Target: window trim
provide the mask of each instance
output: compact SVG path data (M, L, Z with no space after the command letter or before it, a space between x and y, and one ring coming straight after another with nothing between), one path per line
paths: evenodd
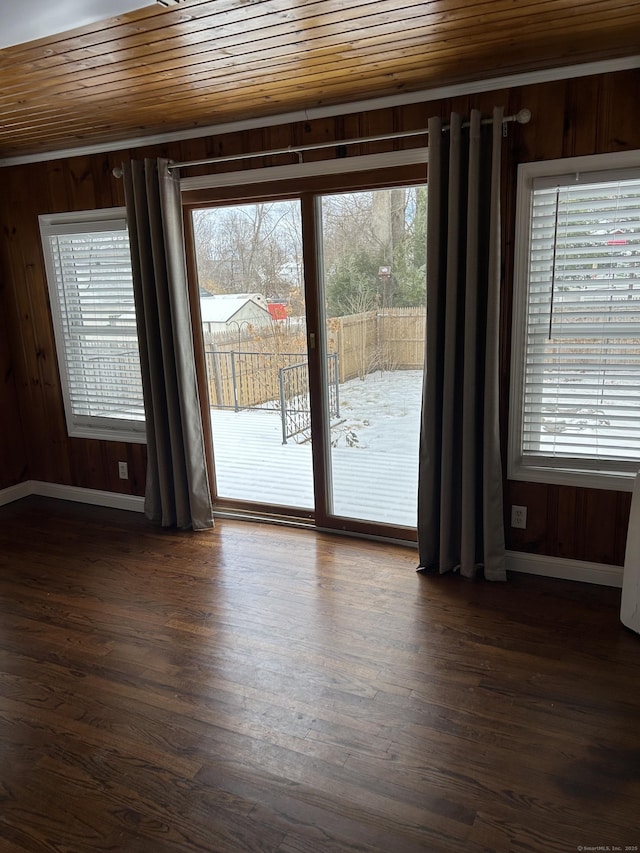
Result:
M54 335L55 346L68 436L72 438L86 438L142 444L146 443L146 419L136 421L128 419L106 418L98 416L86 416L86 422L82 424L72 410L63 316L58 296L58 287L53 256L50 247L49 237L66 233L80 233L85 225L87 230L125 230L127 226L126 207L47 214L42 214L38 217Z
M321 177L344 179L357 182L359 177L358 173L423 165L428 164L428 146L406 149L378 154L359 155L285 165L249 168L225 172L209 173L201 176L182 178L180 184L182 194L195 193L199 191L259 184L301 181L301 191L309 191L309 185L304 183L312 178Z
M528 297L528 274L530 243L530 224L534 183L538 188L545 179L553 179L570 174L585 177L585 182L603 179L603 172L623 178L625 170L640 168L640 150L627 151L525 163L518 165L514 254L510 393L509 398L507 478L511 480L576 486L619 491L632 491L636 471L616 470L616 462L605 468L571 467L564 464L565 460L548 458L541 464L524 461L521 451L521 441L523 418L524 371L526 348L526 324Z

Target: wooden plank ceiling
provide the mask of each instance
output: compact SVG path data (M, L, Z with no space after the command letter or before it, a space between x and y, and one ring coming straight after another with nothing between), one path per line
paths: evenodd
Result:
M0 51L0 158L97 144L310 108L526 71L636 54L640 40L640 3L629 0L461 0L241 0L188 0L168 8L156 5L71 32Z

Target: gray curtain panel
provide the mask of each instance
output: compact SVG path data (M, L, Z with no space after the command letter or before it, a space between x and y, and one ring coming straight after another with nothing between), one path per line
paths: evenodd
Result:
M184 248L184 239L179 180L167 169L168 161L147 159L143 162L135 161L123 165L128 224L130 237L136 310L145 410L148 454L145 502L145 513L149 519L165 527L204 529L214 526L205 455L204 441L195 366Z
M449 136L443 133L440 118L429 120L427 255L427 326L419 462L418 507L418 535L420 570L457 571L472 578L482 566L488 580L506 580L499 419L500 207L500 170L503 109L495 108L492 125L482 126L479 110L472 111L469 129L463 128L460 115L451 115Z

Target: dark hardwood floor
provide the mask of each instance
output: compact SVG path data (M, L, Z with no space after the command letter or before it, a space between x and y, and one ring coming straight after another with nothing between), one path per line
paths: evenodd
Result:
M261 524L221 520L210 533L162 533L134 514L32 497L0 509L0 851L39 853L237 851L411 853L419 851L571 851L590 848L636 850L640 842L640 639L618 623L619 590L515 575L504 585L416 575L414 550Z

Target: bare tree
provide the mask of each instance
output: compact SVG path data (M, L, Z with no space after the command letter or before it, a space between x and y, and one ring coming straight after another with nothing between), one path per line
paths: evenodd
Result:
M290 290L299 285L298 271L302 253L299 205L289 202L274 202L201 209L194 211L193 219L199 282L202 287L212 293L259 292L269 299L287 298Z

